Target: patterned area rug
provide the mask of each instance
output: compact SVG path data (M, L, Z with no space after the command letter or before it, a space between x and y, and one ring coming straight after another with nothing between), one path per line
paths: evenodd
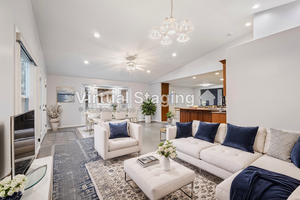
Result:
M86 169L85 164L89 162L93 162L102 159L97 153L94 148L94 138L87 138L73 141L63 144L59 145L55 145L54 163L53 174L53 193L52 200L95 200L99 199L96 193L94 186Z
M132 154L108 160L105 167L103 160L92 162L85 165L91 178L92 178L94 184L98 195L101 200L130 199L137 199L139 200L148 199L143 192L135 193L124 179L124 169L123 164L125 160L132 158L137 156L137 154ZM202 170L201 174L199 168L192 165L179 159L174 160L196 172L196 177L194 183L194 200L215 200L215 189L218 184L222 181L222 179ZM182 191L178 190L170 194L163 198L163 200L177 200L182 199L186 200L190 199ZM182 188L186 191L189 192L190 190L189 186ZM134 188L138 187L132 182L130 182ZM131 179L128 176L127 179Z

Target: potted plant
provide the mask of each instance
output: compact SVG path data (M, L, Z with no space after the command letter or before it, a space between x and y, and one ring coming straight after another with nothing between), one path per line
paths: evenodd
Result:
M171 124L173 119L175 116L175 114L170 111L165 115L167 116L167 120L168 124Z
M113 106L113 110L116 111L117 105L118 107L117 103L112 103L111 106L112 108Z
M151 116L155 114L157 108L155 104L151 101L153 100L149 98L145 100L144 100L142 105L141 107L143 116L144 114L145 116L145 123L151 123Z
M168 170L170 170L170 162L169 157L173 158L172 159L176 158L177 154L176 149L178 147L173 146L173 143L167 140L165 142L161 142L158 147L157 150L157 154L164 156L163 159L163 169L167 171Z
M55 131L59 129L57 128L60 120L59 118L62 112L61 105L58 105L57 103L55 104L49 106L51 107L47 108L47 113L50 119L51 127L52 125L52 130Z
M10 177L8 177L4 179L0 182L0 200L17 200L21 199L22 195L24 191L27 180L27 177L24 175L16 175L12 181Z

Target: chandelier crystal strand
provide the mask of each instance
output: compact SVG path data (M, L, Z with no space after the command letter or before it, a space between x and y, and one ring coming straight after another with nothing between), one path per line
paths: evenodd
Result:
M170 36L175 34L178 36L177 41L180 42L185 42L189 41L190 38L189 38L187 33L189 33L194 30L193 29L193 28L188 21L189 20L185 20L179 24L179 20L173 17L173 0L171 0L171 12L170 16L165 18L163 24L160 28L156 27L153 29L149 36L152 39L159 39L163 36L162 41L161 39L161 44L166 45L168 45L172 43Z

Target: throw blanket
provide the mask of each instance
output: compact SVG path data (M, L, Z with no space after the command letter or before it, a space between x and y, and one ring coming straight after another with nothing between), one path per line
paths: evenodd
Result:
M235 178L232 183L230 193L230 199L233 200L282 200L287 199L296 188L300 185L300 181L285 175L262 169L254 166L250 166L245 169L238 175Z

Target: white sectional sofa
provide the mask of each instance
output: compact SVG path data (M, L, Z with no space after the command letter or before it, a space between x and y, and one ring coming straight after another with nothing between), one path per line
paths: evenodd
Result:
M242 170L251 165L289 176L294 178L300 180L300 169L296 167L293 163L289 163L266 155L270 144L271 137L269 131L268 134L265 128L259 128L255 140L253 147L254 150L254 154L230 147L221 145L225 138L227 131L227 124L220 124L219 128L216 135L214 143L210 143L199 139L193 138L197 132L200 121L193 121L192 130L193 137L176 139L177 127L171 127L167 128L167 132L166 139L173 142L174 146L176 146L178 155L177 157L215 175L224 179L226 179L216 187L216 198L219 200L230 200L230 188L233 180ZM300 199L300 186L290 196L289 200Z

